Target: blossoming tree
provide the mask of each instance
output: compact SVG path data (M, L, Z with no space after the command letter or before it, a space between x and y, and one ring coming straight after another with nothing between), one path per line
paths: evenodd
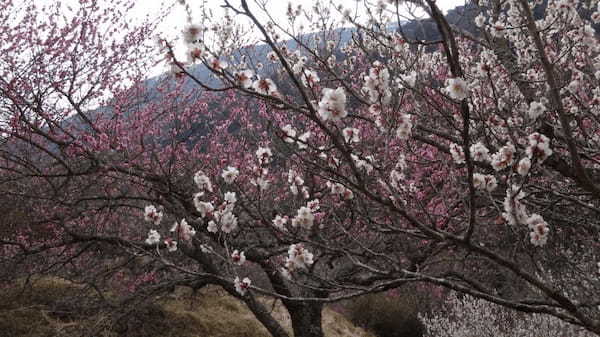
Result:
M82 23L81 17L104 18L98 8L82 6L82 13L60 34L47 26L1 31L8 58L2 60L3 140L3 189L22 200L38 218L0 240L8 261L48 255L59 265L79 270L107 259L107 253L148 258L147 270L131 279L131 290L166 291L176 284L197 287L215 283L244 302L274 337L288 334L257 298L258 294L279 298L290 314L295 336L322 336L321 311L324 303L420 281L442 286L520 311L547 314L600 335L599 197L598 164L600 77L597 36L591 25L600 18L597 2L576 3L564 0L540 3L521 0L480 2L473 6L478 34L464 32L447 21L433 0L413 4L425 13L438 30L439 40L417 40L397 25L403 4L393 1L365 7L362 21L353 9L317 4L311 10L289 5L286 22L269 17L268 4L222 1L228 15L217 20L183 0L189 21L183 32L186 58L179 60L173 43L158 41L174 79L164 78L151 90L141 77L148 64L129 39L105 49L96 47L101 35ZM10 4L1 9L0 22L10 28ZM248 29L260 34L263 45L248 42ZM100 101L106 109L87 110L107 92L113 98ZM144 28L129 36L139 43L150 33ZM63 57L54 69L43 60L51 55ZM201 63L214 78L200 77L195 69ZM34 225L45 228L43 238L26 231ZM46 32L51 38L41 41L25 32ZM38 54L17 55L10 51L26 47ZM47 268L32 261L30 271L42 272ZM305 21L315 33L304 34ZM87 62L71 56L80 52Z
M259 243L291 243L287 255L265 249L271 264L284 255L279 272L268 270L275 292L285 300L289 295L282 286L292 284L311 290L311 296L327 301L347 293L381 290L409 282L428 282L457 290L522 311L546 313L598 333L598 196L598 143L599 57L596 31L591 27L599 21L598 2L580 3L566 1L532 2L517 0L500 3L485 1L469 8L476 12L477 35L462 31L447 21L433 0L416 4L436 25L440 38L434 41L415 40L393 22L400 22L400 3L393 1L366 8L368 20L361 21L348 8L317 5L311 10L289 5L286 23L270 18L268 4L222 2L231 17L248 22L270 49L267 59L277 74L267 78L261 64L237 55L232 23L216 25L203 15L193 20L193 5L183 1L191 20L184 31L188 60L175 60L171 46L166 47L176 73L189 77L206 90L235 90L266 105L269 132L255 132L255 157L250 167L235 167L240 172L233 184L248 197L254 186L254 199L241 198L238 220L248 217L234 229L241 233L273 230L274 242L260 236ZM215 205L197 204L208 222L208 230L226 236L232 233L217 226L230 204L211 214ZM201 62L222 80L220 85L205 85L185 68ZM304 20L320 33L301 36ZM331 19L332 10L341 14L342 23ZM248 260L261 264L265 258L254 255ZM240 128L252 130L252 121L246 121ZM282 83L292 84L291 88L277 90ZM350 32L329 28L352 27ZM219 179L202 174L202 180Z

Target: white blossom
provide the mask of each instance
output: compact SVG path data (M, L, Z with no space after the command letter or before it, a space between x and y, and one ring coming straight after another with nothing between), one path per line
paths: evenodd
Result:
M368 76L365 76L364 79L365 83L362 89L368 96L371 103L377 103L381 101L382 104L388 104L391 98L391 93L389 89L389 70L382 65L379 61L375 61L372 68L370 68Z
M405 178L404 174L400 172L395 169L392 169L390 173L390 185L396 190L401 190L401 183Z
M246 89L248 89L252 88L253 84L252 78L254 75L252 71L248 70L244 70L240 71L234 72L234 78L237 84L241 86Z
M330 188L331 193L334 194L341 196L344 200L349 200L353 199L354 195L352 191L344 186L344 185L340 183L336 183L328 182L326 184L328 188Z
M286 269L291 272L297 269L301 268L306 269L314 263L313 258L314 260L314 255L304 248L303 244L299 243L290 245L288 252L288 256L286 260Z
M548 236L549 230L548 224L544 220L541 215L537 214L532 214L526 221L529 228L531 230L530 235L530 241L533 245L538 246L542 246L546 244Z
M503 218L507 220L510 225L517 225L526 221L527 217L525 206L521 201L524 197L523 191L520 191L518 186L512 185L513 187L507 188L505 200L503 201L504 211L502 214Z
M307 207L313 211L314 212L319 210L320 208L320 203L319 199L315 199L307 202Z
M448 78L447 81L447 85L445 88L446 93L453 99L458 100L462 100L469 96L469 90L467 85L465 81L461 78Z
M264 95L276 95L277 93L277 87L273 81L270 79L266 78L264 79L259 79L253 82L252 88L257 92Z
M517 166L517 171L521 176L525 176L529 172L531 165L531 160L527 157L523 157L519 162Z
M289 280L293 279L292 278L292 276L289 270L285 267L284 267L280 269L281 275L285 278Z
M239 172L237 168L230 166L227 167L227 168L223 170L221 176L227 184L232 184L239 175Z
M304 149L308 148L308 140L311 135L311 133L312 132L308 131L302 134L298 137L298 141L296 142L299 149Z
M237 218L234 214L230 212L226 212L220 217L221 229L223 232L228 234L235 230L238 226L238 222Z
M485 175L477 173L473 173L473 183L475 188L481 190L485 190L489 192L492 192L497 186L497 182L495 177L491 175Z
M301 80L304 85L308 87L312 87L320 81L320 79L316 72L309 70L304 70L301 75Z
M270 163L272 155L272 152L270 148L260 147L259 147L255 153L258 160L261 165L266 165Z
M213 233L217 233L218 231L218 227L215 221L212 220L208 222L207 227L207 231Z
M410 138L412 130L412 125L413 127L411 120L410 115L406 114L402 114L399 119L398 122L398 127L396 130L396 137L403 140Z
M476 142L478 143L471 145L470 150L471 155L474 161L484 162L489 161L490 157L489 156L489 151L485 145L480 142Z
M194 177L194 181L199 189L204 191L205 190L209 192L213 192L213 188L210 180L208 176L207 176L201 171L199 171L195 173Z
M241 266L245 263L246 259L245 254L244 252L239 252L238 250L234 250L232 254L231 253L231 258L234 264Z
M541 163L546 159L552 154L552 150L550 148L549 139L545 136L541 134L537 133L532 133L528 138L529 145L526 149L526 153L528 157L533 158L538 158Z
M265 191L269 186L269 181L266 179L262 177L259 177L255 179L251 179L250 183L255 186L261 191Z
M200 201L196 203L195 202L195 206L197 210L197 211L201 213L201 217L203 218L214 211L214 204L213 206L212 202L206 202Z
M228 63L224 61L217 59L219 58L210 57L208 60L208 65L215 71L222 71L228 67Z
M529 116L532 120L536 119L546 111L546 108L543 103L542 103L534 101L530 104L529 112Z
M153 205L149 205L145 207L144 212L144 217L145 221L153 223L155 225L159 225L162 220L163 216L162 212L157 210Z
M484 15L482 14L484 13L481 13L477 16L476 16L474 21L476 26L480 28L482 28L484 25L486 20Z
M302 73L303 70L305 65L305 58L300 58L292 67L292 69L293 73L297 75Z
M345 109L346 101L346 97L345 92L343 86L336 89L324 88L322 92L323 96L319 103L318 112L322 120L326 121L328 120L337 121L347 116L347 112Z
M279 215L277 215L273 220L272 222L275 227L280 230L283 231L285 230L285 225L288 219L287 217L282 217Z
M145 241L148 245L152 245L156 244L160 242L160 234L155 230L153 229L149 230L149 231L147 239Z
M175 233L179 236L178 237L186 241L189 241L196 233L195 229L187 223L186 219L184 217L179 223L175 222L170 231Z
M198 60L202 57L203 53L202 48L197 44L190 44L188 47L186 54L188 63L191 64L195 63Z
M516 151L515 146L509 143L505 146L499 149L492 157L491 163L493 168L497 171L504 169L510 166L514 163L514 155Z
M450 152L455 163L456 164L464 164L465 162L465 156L463 151L461 147L454 143L451 143L449 147Z
M173 240L169 238L169 239L164 240L164 243L167 248L168 252L175 252L177 249L177 241Z
M247 277L246 277L242 280L241 281L239 277L236 277L234 281L234 286L236 290L240 295L244 296L247 291L250 287L251 283L251 280Z
M296 136L296 130L289 124L287 124L281 129L285 135L283 139L283 140L288 143L292 143L296 140L294 139Z
M314 220L314 214L313 214L311 209L308 207L303 206L299 210L298 208L297 215L292 220L292 225L293 227L297 227L299 226L305 229L309 229L313 226Z
M309 187L303 186L301 190L303 198L306 199L308 199L310 196L308 188Z
M276 63L278 61L278 57L276 53L273 51L269 51L271 52L267 53L267 60L268 58L271 62Z
M411 71L411 72L405 75L400 75L400 77L408 86L413 87L415 86L417 77L417 73L415 71Z
M355 128L351 128L347 127L342 130L342 132L343 136L346 143L356 143L360 142L359 130Z
M237 201L236 193L234 192L226 192L224 195L224 199L227 203L232 205L236 203Z
M351 154L351 157L355 163L356 167L359 169L364 169L368 175L369 174L371 173L373 169L373 165L368 161L360 158L356 155L355 154Z

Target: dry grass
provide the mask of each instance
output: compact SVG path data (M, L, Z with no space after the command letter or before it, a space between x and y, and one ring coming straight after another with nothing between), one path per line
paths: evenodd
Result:
M34 281L31 287L23 287L23 281L17 281L14 287L0 290L0 297L2 301L0 305L0 336L59 336L72 325L71 322L65 322L64 311L60 310L61 303L70 297L82 295L81 288L70 283L56 278L46 278Z
M58 278L45 278L36 281L29 287L17 286L0 290L0 296L3 300L0 304L0 337L40 337L61 336L68 337L92 335L102 337L138 336L185 337L269 337L267 330L257 321L243 303L228 295L220 288L210 287L193 294L182 288L171 296L138 306L126 319L117 320L99 310L84 310L84 307L73 307L74 303L96 303L93 294L82 287ZM326 337L371 337L373 336L356 327L341 315L329 309L324 309L323 324ZM289 316L278 301L263 299L265 305L272 309L275 317L291 332Z

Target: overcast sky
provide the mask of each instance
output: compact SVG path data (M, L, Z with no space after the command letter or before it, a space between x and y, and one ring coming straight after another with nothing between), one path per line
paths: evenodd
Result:
M137 1L132 14L132 21L141 20L146 16L155 17L163 10L171 6L171 10L165 20L160 26L161 37L165 38L170 41L180 37L180 33L186 24L186 14L183 6L176 4L178 0L167 0L163 1L153 0ZM285 15L289 0L266 0L269 13L276 21L280 17L282 22L286 22L286 16ZM199 6L195 7L192 5L204 2L208 4L208 7L214 10L216 18L223 13L221 8L222 0L188 0L192 8L193 14L199 15ZM446 11L460 5L464 5L465 0L437 0L438 5L442 10ZM317 0L297 0L292 2L296 6L301 3L304 9L310 9ZM349 8L354 8L357 4L357 0L332 0L337 4L341 4ZM185 59L183 55L184 49L181 43L175 45L177 59ZM165 66L160 66L150 71L152 76L162 74L165 70ZM266 18L255 6L254 13L260 18ZM239 4L239 0L231 0L231 3L235 5ZM365 0L360 0L359 8L364 8L363 3ZM328 4L330 0L319 0ZM367 0L374 4L376 0ZM258 33L254 38L259 39ZM254 0L247 0L252 4Z
M161 26L161 30L165 37L173 37L179 33L185 24L185 12L181 6L175 5L165 21ZM158 14L162 8L166 8L167 5L172 4L175 0L161 2L156 0L152 1L138 1L135 7L135 15L142 19L146 15L154 16ZM275 18L280 17L284 20L287 6L289 1L283 0L268 0L268 9L271 15ZM438 6L445 11L464 4L464 0L437 0ZM301 4L305 8L310 8L317 0L298 0L291 2L295 5ZM207 0L209 7L214 8L218 14L222 1L217 0ZM356 0L335 0L335 3L340 3L347 7L354 7L356 4ZM188 0L194 10L193 4L202 2L199 0ZM232 3L237 4L239 0L232 0ZM373 4L377 1L371 1Z

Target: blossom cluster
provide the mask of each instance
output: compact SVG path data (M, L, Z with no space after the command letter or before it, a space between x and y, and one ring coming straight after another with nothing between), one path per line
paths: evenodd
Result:
M281 271L283 275L287 278L291 278L291 273L299 269L306 269L314 263L313 259L314 255L305 248L303 244L299 243L290 245L288 251L288 255L286 259L285 264Z
M542 246L547 243L548 235L550 231L549 226L544 220L542 216L534 213L528 216L525 204L523 204L522 200L525 196L523 191L518 186L512 185L513 188L507 189L506 197L503 203L505 212L501 215L506 219L510 225L515 225L522 224L527 225L531 231L529 237L532 244L536 246Z
M213 208L212 215L213 219L209 221L207 226L207 230L212 233L217 233L220 225L221 232L228 234L237 229L238 225L238 221L237 216L233 214L234 207L237 200L235 192L226 192L224 195L224 202L215 210L211 202L209 207Z
M547 159L553 152L550 148L550 144L549 139L545 136L541 134L537 133L533 133L528 137L528 141L529 145L526 149L526 153L528 157L533 158L537 158L541 162Z
M286 216L282 217L281 215L277 215L272 221L274 228L275 226L278 230L283 231L285 230L285 224L287 223L288 219L288 217Z
M312 228L313 224L314 224L315 216L312 209L306 206L304 206L297 210L297 215L293 218L291 223L293 227L300 227L308 230Z
M502 215L508 222L509 224L514 226L520 224L526 223L527 216L526 212L526 208L522 201L525 196L524 192L517 185L512 185L512 188L507 188L506 192L506 196L503 204L504 208L504 212Z
M195 173L194 177L194 181L199 189L203 191L213 192L213 189L212 184L208 176L203 173L202 171L199 171Z
M145 221L153 223L155 225L159 225L162 220L163 216L163 215L162 211L158 211L155 206L151 205L149 205L145 207L144 212L144 217Z
M305 56L300 56L295 64L293 65L292 70L295 74L299 76L303 85L309 87L313 87L320 82L320 78L316 72L306 67L306 63L307 59Z
M232 214L237 200L236 192L225 192L223 196L224 202L216 208L213 201L203 201L204 192L199 192L194 194L193 201L195 208L199 212L202 219L207 218L213 218L208 221L207 230L212 233L218 232L219 228L226 234L230 233L236 229L238 225L237 215ZM222 176L226 184L232 184L240 173L237 168L230 166L222 171ZM201 188L207 189L207 186L211 187L209 191L212 191L212 185L210 179L205 175L199 171L195 175L194 179L197 185Z
M226 184L232 184L239 175L239 172L237 168L230 166L229 166L225 169L224 169L221 175Z
M530 235L530 241L533 245L538 246L542 246L546 244L548 236L549 231L548 224L544 220L539 214L531 214L526 221L529 228L531 230Z
M318 113L322 120L327 121L327 120L338 121L347 116L346 106L346 96L343 86L336 89L324 88L322 92L323 96L318 106Z
M516 150L514 146L509 143L501 148L492 156L491 161L492 166L494 170L499 171L507 168L511 166L514 162L514 158Z
M172 234L177 236L181 240L189 242L196 233L195 229L187 223L186 219L183 219L179 222L175 222L170 231ZM145 216L146 220L152 222L156 225L159 225L162 218L162 211L159 219L156 223L156 207L150 205L145 208L146 212ZM145 243L149 245L155 245L160 243L161 235L157 230L151 229L148 233ZM175 252L178 247L178 242L169 236L164 241L165 246L169 252Z
M269 186L268 171L267 165L271 162L273 154L270 148L266 147L259 147L255 153L259 166L254 166L253 170L254 176L250 181L251 184L257 187L259 191L265 191Z
M243 251L241 252L238 250L234 250L232 254L231 253L231 258L234 264L241 266L246 262L246 257L244 252Z
M187 219L182 219L179 223L177 222L176 221L170 230L170 232L174 233L181 239L185 241L189 241L192 237L196 235L196 232L193 227L188 224L186 220Z
M406 178L405 171L408 167L405 156L401 154L398 158L397 162L394 167L390 172L390 178L389 182L392 187L397 191L404 190L404 184L402 184Z
M386 105L390 103L392 97L392 93L389 87L390 77L389 70L383 66L382 62L375 61L372 68L370 68L368 76L364 76L364 85L362 89L368 96L370 103L379 103Z
M488 192L491 192L496 189L497 185L497 183L496 178L492 175L486 175L477 173L473 173L473 184L475 188L480 190L484 190Z
M406 140L410 138L412 131L413 124L412 123L411 118L409 114L402 114L399 119L398 122L398 126L396 130L396 137L403 140Z
M302 150L308 148L308 140L311 136L311 132L307 131L297 136L297 132L290 124L286 124L285 126L281 128L283 135L283 140L287 143L296 143L299 149Z
M354 198L354 194L352 190L344 186L343 184L330 182L329 181L325 184L330 190L330 192L334 195L338 195L344 199L345 200L350 200Z
M361 159L358 155L352 154L351 153L351 157L354 163L358 169L366 171L367 174L371 174L373 170L373 164L375 160L373 156L369 155Z
M356 143L360 142L359 130L355 128L345 127L342 131L343 136L346 143Z
M299 192L301 192L303 197L307 200L310 196L309 191L307 186L304 186L304 180L295 170L291 169L289 169L288 173L288 177L287 179L290 186L290 190L293 195L298 195Z
M247 277L241 280L240 280L239 276L234 279L234 286L236 290L240 295L244 296L250 287L251 283L251 280Z
M446 83L445 92L453 99L460 101L468 97L469 93L469 89L465 80L461 78L449 78Z
M156 244L160 242L160 234L155 230L153 229L149 230L149 231L147 239L145 241L148 245L152 245Z
M465 155L462 149L458 144L452 143L449 147L450 152L453 159L454 163L458 165L466 163L465 162Z

